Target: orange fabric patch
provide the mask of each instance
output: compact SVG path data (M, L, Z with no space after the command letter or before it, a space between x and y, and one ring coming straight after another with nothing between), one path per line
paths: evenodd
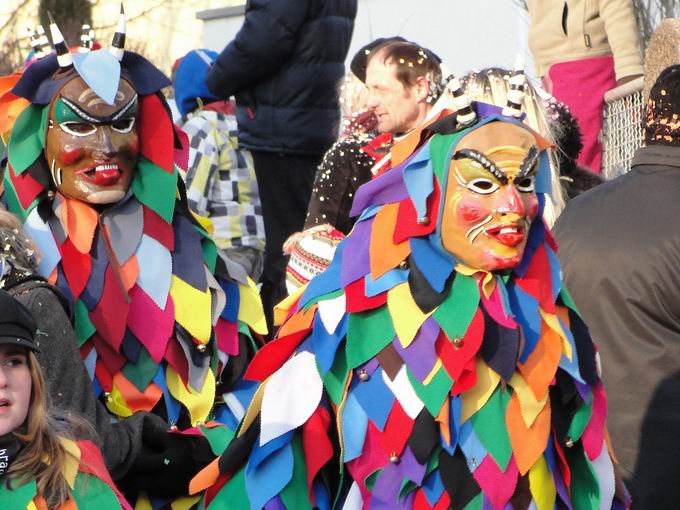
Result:
M284 337L298 331L310 328L315 314L319 305L315 304L305 311L301 310L294 314L279 330L277 337Z
M537 400L543 400L550 384L555 376L562 352L562 339L558 334L548 327L546 323L542 320L542 327L541 336L535 348L525 363L518 363L519 370L531 388Z
M515 460L521 475L525 475L535 463L545 450L550 433L551 413L549 402L547 402L543 410L539 413L531 427L527 428L522 416L520 402L517 395L513 394L506 412L506 423Z
M114 383L124 397L128 408L134 412L143 411L151 411L155 406L163 395L162 391L156 384L150 384L142 394L132 383L128 381L122 373L118 372L113 377Z
M87 204L78 200L71 199L64 197L64 202L61 208L62 214L62 219L68 230L68 236L73 244L80 253L89 253L91 249L93 239L98 220L97 212Z
M410 253L409 243L406 241L395 245L392 238L392 233L395 231L399 209L399 203L385 205L381 208L376 215L371 234L369 254L370 252L370 262L371 276L374 280L378 278L407 258Z

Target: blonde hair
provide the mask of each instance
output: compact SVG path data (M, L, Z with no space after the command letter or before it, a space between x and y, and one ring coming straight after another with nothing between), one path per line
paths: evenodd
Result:
M63 421L58 421L48 414L44 378L38 362L33 352L29 351L27 357L32 383L32 387L25 433L14 432L17 437L25 446L20 456L12 463L8 472L11 480L16 480L22 483L32 479L36 480L38 494L44 498L49 509L56 507L67 501L71 494L70 488L63 474L65 465L71 454L67 452L59 438L66 437L66 426ZM69 418L69 425L75 423ZM80 429L82 424L77 424Z
M23 232L21 223L18 217L8 211L0 205L0 257L8 259L18 269L30 272L36 272L40 257L35 245L31 239Z
M484 70L470 73L463 78L462 83L466 93L471 100L489 103L501 106L506 106L511 71L501 68L489 68ZM552 130L543 102L535 88L528 81L526 89L526 94L522 106L522 112L527 114L523 122L554 144L556 139ZM550 228L565 206L565 201L559 177L559 167L557 155L553 149L549 149L551 173L551 191L550 196L552 204L546 203L545 218Z

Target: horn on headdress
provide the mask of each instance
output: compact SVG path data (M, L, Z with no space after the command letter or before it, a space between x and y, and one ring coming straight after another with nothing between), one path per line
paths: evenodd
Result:
M524 59L522 55L519 55L515 63L514 69L509 81L509 89L507 95L507 103L502 112L504 116L520 118L522 114L522 106L526 92L526 87L527 79L524 73Z
M455 76L451 74L448 79L447 89L450 91L453 97L452 103L455 111L456 111L457 121L462 125L468 125L473 123L477 119L476 114L471 105L471 101L467 95L463 90L460 81Z
M55 22L51 14L48 11L48 16L50 24L50 31L52 38L53 44L57 54L57 58L60 68L65 69L71 67L73 64L73 60L68 47L61 32Z
M32 38L32 45L35 52L35 57L39 60L43 58L49 54L51 48L50 43L45 33L44 29L42 25L38 25L33 33Z
M124 54L124 50L126 34L126 20L123 5L121 2L120 16L119 14L118 24L109 50L120 62L122 59Z
M84 53L88 52L92 49L93 41L92 35L93 31L89 24L82 24L82 32L80 38L80 45L78 49L78 52Z

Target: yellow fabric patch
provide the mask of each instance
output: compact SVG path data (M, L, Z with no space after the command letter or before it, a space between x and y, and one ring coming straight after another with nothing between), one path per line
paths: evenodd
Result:
M439 371L443 364L440 358L437 358L436 362L433 368L423 381L423 385L428 385Z
M209 287L205 292L201 292L179 278L173 274L171 283L170 292L174 304L175 316L176 321L186 329L195 339L206 345L210 340L212 331L211 302L211 295Z
M121 392L115 384L113 384L109 397L106 402L106 407L115 415L119 417L130 417L133 413L127 405L125 398Z
M472 268L460 263L455 266L455 271L468 276L479 275L482 282L481 289L487 299L489 299L496 287L496 281L493 274L487 271Z
M537 510L552 510L554 506L556 495L556 490L551 473L548 471L548 466L542 454L537 461L529 471L529 481L531 493L536 504Z
M305 284L298 288L291 294L274 306L274 325L280 326L285 320L288 314L291 309L302 295L306 289L308 284Z
M135 505L134 510L153 510L153 508L149 500L147 495L145 493L141 493L138 497Z
M546 405L548 400L548 394L547 392L542 400L537 400L532 389L527 383L524 378L519 372L515 372L512 377L509 383L519 398L521 413L527 428L531 427L536 418Z
M194 507L195 504L200 500L200 496L186 496L188 497L183 497L176 500L172 502L170 506L172 510L189 510Z
M259 414L262 406L262 402L265 388L271 376L261 383L257 389L245 414L238 432L237 437L241 437L249 428L255 420Z
M216 387L214 375L210 369L207 372L203 386L198 392L189 385L185 386L180 376L168 365L166 372L166 380L168 389L173 397L179 401L189 410L192 426L196 426L200 422L205 422L213 406Z
M27 510L37 510L37 508L34 502L32 501L30 501L27 506L26 509Z
M211 219L205 216L200 215L193 211L191 211L193 216L201 226L208 233L210 237L213 237L214 231L214 227L213 223ZM174 510L174 505L173 508Z
M75 485L75 480L79 470L81 454L80 450L75 442L64 438L60 438L60 441L64 449L68 454L65 459L62 472L65 480L71 489L73 490Z
M499 383L500 377L495 371L488 367L481 357L476 358L476 374L477 378L475 386L470 390L462 393L462 403L461 424L467 420L483 407Z
M257 287L252 279L248 278L248 285L239 285L240 299L238 316L238 320L241 320L257 333L264 335L268 331L262 303L259 294Z
M548 313L540 308L539 309L541 316L547 325L556 333L561 337L562 341L562 352L571 362L573 354L571 344L568 339L568 338L561 325L556 315Z
M423 313L416 303L411 293L408 283L405 282L394 287L388 291L387 301L388 307L394 326L396 332L401 344L404 348L408 347L412 342L417 332L423 323L433 312Z

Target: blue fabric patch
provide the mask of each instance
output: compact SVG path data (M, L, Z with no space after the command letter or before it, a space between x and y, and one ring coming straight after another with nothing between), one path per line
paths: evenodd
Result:
M312 332L310 336L318 367L321 376L324 376L332 367L337 349L339 345L346 333L348 318L347 314L342 318L334 334L329 334L323 324L320 315L317 313L314 320Z
M91 270L89 278L84 290L81 294L80 298L88 309L91 311L95 308L101 298L103 290L106 268L109 262L107 256L103 238L100 234L99 228L97 228L93 241L90 253L91 265Z
M466 458L467 464L470 471L472 473L477 469L487 455L488 452L474 432L472 423L469 419L460 427L459 441L460 447Z
M416 210L418 219L427 216L427 207L426 202L428 198L434 190L433 175L433 171L431 161L429 157L429 142L419 149L415 156L404 170L403 175L404 183L408 191L411 200Z
M417 267L421 271L432 288L438 293L442 293L446 281L450 275L453 269L453 265L452 258L446 257L432 246L428 238L413 237L409 241L411 251L411 255Z
M185 282L201 292L207 291L207 281L201 246L202 237L188 218L181 214L177 214L174 218L173 224L175 244L172 258L173 266L173 274Z
M560 323L569 343L570 343L572 351L572 358L571 362L563 353L560 359L559 367L564 370L579 382L585 384L585 382L581 375L579 370L578 353L576 347L574 338L571 330L567 328L564 322L558 317Z
M259 439L255 442L246 467L246 475L250 474L264 461L276 452L285 446L291 443L293 436L293 431L291 430L269 441L262 446Z
M541 319L538 301L524 291L514 282L510 282L508 286L508 293L511 307L516 319L520 326L524 335L525 342L523 350L520 356L520 361L524 364L536 346L540 336L541 326Z
M460 427L462 408L462 399L459 396L455 397L449 397L449 427L451 444L447 446L442 437L441 445L451 455L454 454L457 446L460 434Z
M246 470L245 479L246 490L250 504L252 509L261 509L271 499L282 491L291 480L293 472L294 457L291 443L289 442L269 456L265 461L260 463L257 468L250 470L250 463L254 456L251 454Z
M311 300L319 296L333 292L340 289L340 277L343 254L346 244L345 239L338 244L335 252L334 257L329 266L324 272L313 278L309 283L302 296L298 305L298 309L302 309Z
M219 280L220 285L226 296L226 304L221 313L221 317L227 321L233 323L237 321L240 302L240 296L238 284L234 282L227 281L221 277Z
M383 370L379 368L372 373L367 381L357 383L353 390L355 396L371 420L381 432L383 431L390 412L394 403L395 397L391 390L387 386L382 377Z
M100 50L91 51L84 53L72 53L72 58L74 66L80 76L95 93L109 105L114 104L119 84L121 69L120 61L107 49L98 49Z
M165 372L165 366L161 365L156 375L153 379L153 382L162 389L164 396L164 401L166 408L167 419L170 424L175 424L179 419L181 408L179 404L170 393L166 383Z
M408 270L396 269L391 269L377 279L373 280L370 273L365 276L365 295L368 297L374 297L408 280Z
M440 498L444 490L444 486L439 473L439 469L436 469L424 480L423 487L424 492L430 506L434 506Z
M368 417L351 389L347 397L342 413L342 428L344 451L344 457L342 460L346 463L359 457L362 453L368 425Z

